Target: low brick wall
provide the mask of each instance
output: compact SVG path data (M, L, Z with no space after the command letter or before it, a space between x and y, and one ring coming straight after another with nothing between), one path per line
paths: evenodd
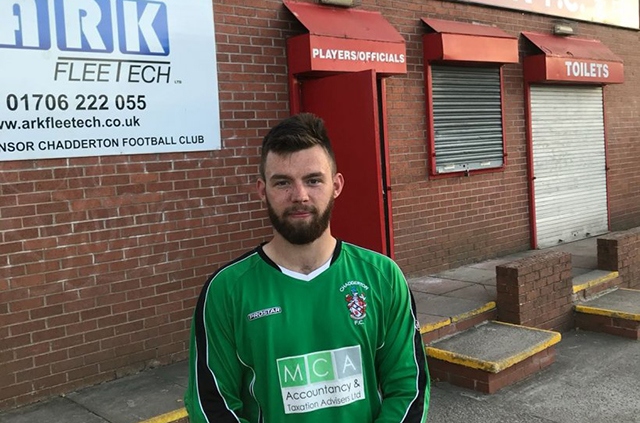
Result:
M577 329L606 333L617 336L624 337L636 340L640 340L640 322L611 316L580 313L576 313L575 322Z
M571 254L562 252L541 252L541 253L502 265L496 267L498 321L544 329L562 331L570 330L573 326L573 296Z
M598 268L603 270L618 271L623 287L636 288L640 288L640 228L634 228L634 229L602 236L597 239L597 246Z
M498 373L493 373L482 370L444 361L436 358L429 358L429 370L433 380L445 381L458 386L488 394L492 394L505 387L513 384L551 365L555 360L555 346L552 346Z

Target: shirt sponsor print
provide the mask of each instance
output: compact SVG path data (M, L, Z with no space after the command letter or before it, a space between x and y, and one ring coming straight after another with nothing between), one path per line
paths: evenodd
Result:
M304 413L325 408L341 406L365 399L361 353L360 345L337 349L315 352L303 355L281 358L277 360L279 379L285 414Z

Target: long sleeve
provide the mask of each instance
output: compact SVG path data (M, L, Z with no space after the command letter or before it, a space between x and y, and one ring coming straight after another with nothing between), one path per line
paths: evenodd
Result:
M192 322L190 342L190 363L189 382L185 398L185 403L191 423L207 423L248 422L237 415L244 406L241 399L242 365L237 357L233 337L233 329L229 311L225 308L225 299L214 292L213 282L217 275L214 275L204 287L198 301Z
M424 348L417 321L414 301L405 279L397 265L393 265L393 294L389 301L388 310L384 320L385 328L385 336L384 343L376 355L376 366L382 399L381 411L375 423L393 423L406 422L417 423L426 421L429 403L430 389L429 377Z

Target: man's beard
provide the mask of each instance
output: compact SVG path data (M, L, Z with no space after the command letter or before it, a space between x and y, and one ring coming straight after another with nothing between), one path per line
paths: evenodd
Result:
M288 208L283 212L282 216L278 216L267 199L268 214L271 222L276 231L291 244L300 245L308 244L319 238L325 231L328 228L335 199L331 198L324 212L320 215L316 207L310 206L293 206ZM311 213L311 222L300 222L293 224L287 219L288 215L302 211Z

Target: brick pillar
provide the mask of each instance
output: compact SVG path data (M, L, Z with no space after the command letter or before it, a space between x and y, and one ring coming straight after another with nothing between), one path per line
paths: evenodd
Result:
M530 327L553 330L565 331L573 328L573 296L571 254L562 252L542 252L534 256L528 257L496 267L497 283L497 298L498 320Z
M628 231L619 232L603 236L597 239L598 268L603 270L618 271L624 287L636 288L640 288L640 228L636 228Z

